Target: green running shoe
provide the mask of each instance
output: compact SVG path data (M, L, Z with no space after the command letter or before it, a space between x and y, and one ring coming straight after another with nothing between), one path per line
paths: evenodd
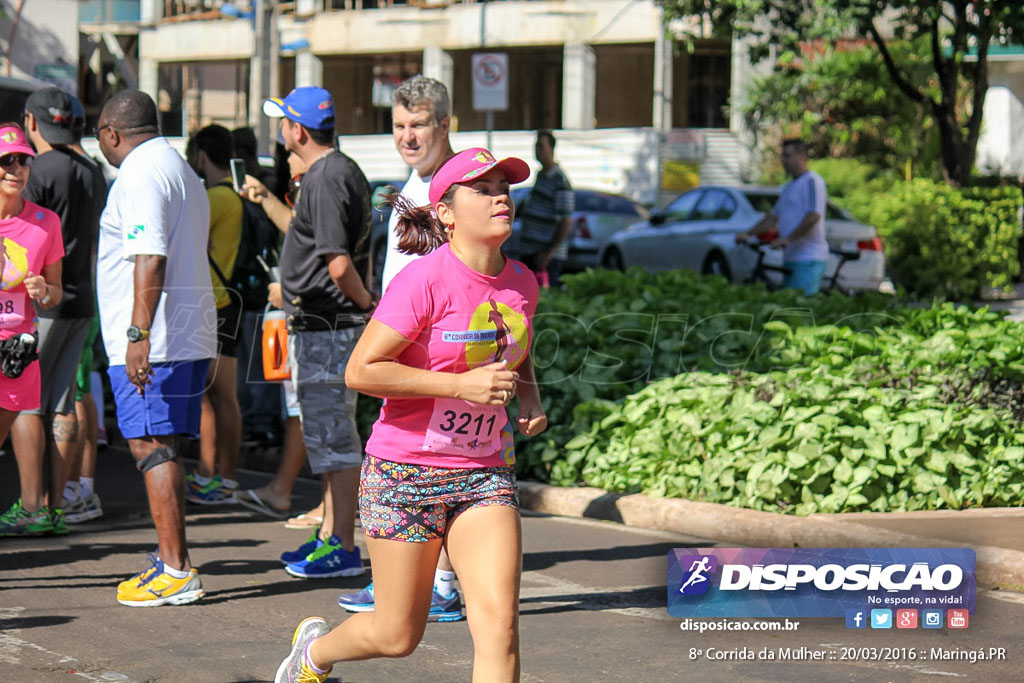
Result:
M39 536L55 532L49 509L45 505L35 512L26 511L19 498L0 518L0 537Z

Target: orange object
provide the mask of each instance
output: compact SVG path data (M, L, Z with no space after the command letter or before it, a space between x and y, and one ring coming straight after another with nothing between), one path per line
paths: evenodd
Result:
M282 381L290 378L290 369L287 356L287 344L288 336L285 313L279 309L265 312L263 323L262 350L263 372L265 379L269 381Z

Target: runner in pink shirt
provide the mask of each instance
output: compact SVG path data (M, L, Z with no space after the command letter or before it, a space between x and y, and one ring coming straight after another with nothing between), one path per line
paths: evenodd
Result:
M0 124L0 442L6 438L19 411L38 407L40 403L40 376L36 350L37 308L44 309L57 305L62 298L61 259L64 254L60 220L53 212L25 200L22 196L35 154L19 124ZM44 505L28 511L18 499L0 518L0 536L39 535L54 532L53 518L56 513Z
M513 397L519 398L518 431L529 437L547 428L529 351L538 292L537 280L524 264L506 259L499 249L510 233L514 210L508 187L529 177L529 168L521 159L496 160L489 151L477 147L455 155L434 173L429 194L432 210L397 201L402 245L432 252L406 266L392 282L349 360L345 379L350 388L386 399L367 446L360 482L360 516L374 572L375 612L356 613L332 632L323 618L309 618L300 623L293 636L292 651L278 669L276 682L323 681L336 662L408 655L416 649L428 621L434 569L443 544L459 576L475 650L474 680L511 681L519 678L518 602L522 557L519 509L513 469L512 429L505 410Z

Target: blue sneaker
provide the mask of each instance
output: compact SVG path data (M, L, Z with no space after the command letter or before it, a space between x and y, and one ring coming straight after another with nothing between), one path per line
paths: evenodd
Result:
M454 622L463 620L464 618L462 611L461 598L459 592L455 589L449 597L443 597L435 589L432 594L431 606L428 615L428 621L435 622Z
M352 552L345 551L337 537L333 535L303 560L289 564L284 568L289 574L301 578L320 578L349 577L362 575L365 571L357 545Z
M455 590L451 596L444 598L435 589L432 594L431 606L428 615L428 621L435 622L452 622L464 620L462 610L460 594ZM338 604L347 611L355 613L373 611L375 606L372 582L364 589L356 593L341 595L338 599Z
M362 612L370 612L374 610L375 606L373 587L373 581L364 589L356 593L344 594L338 597L338 604L347 611L355 613Z
M302 561L310 554L319 548L324 542L318 538L319 528L315 528L309 539L301 545L296 550L283 553L280 557L281 562L286 565Z

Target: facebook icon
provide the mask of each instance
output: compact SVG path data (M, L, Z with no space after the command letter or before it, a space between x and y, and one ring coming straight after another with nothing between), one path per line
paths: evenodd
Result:
M846 628L856 628L858 629L867 628L867 622L866 611L863 609L848 609L846 612Z

